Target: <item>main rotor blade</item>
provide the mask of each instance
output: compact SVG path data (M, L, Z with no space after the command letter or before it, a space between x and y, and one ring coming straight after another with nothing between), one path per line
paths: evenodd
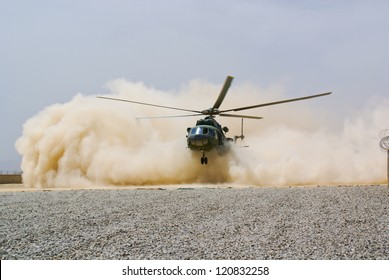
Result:
M214 105L213 106L214 109L218 109L223 101L232 82L233 78L232 76L227 76L223 87Z
M228 117L246 118L251 119L263 119L263 117L252 116L244 115L240 115L230 114L220 113L219 116Z
M226 112L237 111L246 110L255 108L269 106L285 103L297 101L314 98L328 95L332 93L333 92L328 92L326 93L325 93L314 95L297 98L290 99L272 102L249 106L231 109L227 110L223 110L221 111L222 113Z
M127 102L132 103L143 105L156 107L168 109L183 111L189 112L200 113L201 115L201 111L192 110L188 109L185 109L174 107L165 106L153 104L140 102L136 101L129 100L123 99L114 98L101 96L99 96L96 98L106 99L110 100Z
M156 119L173 118L190 117L195 116L199 116L204 114L191 114L189 115L183 115L167 116L163 116L147 117L138 117L135 119Z

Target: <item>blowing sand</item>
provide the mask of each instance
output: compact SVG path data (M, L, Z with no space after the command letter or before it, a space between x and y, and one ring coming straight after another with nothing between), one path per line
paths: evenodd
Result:
M33 191L25 192L1 191L0 259L389 259L389 188L384 186L298 187L283 188L279 187L239 188L194 187L190 185L149 190L126 189L47 191ZM17 185L2 186L3 190L10 189L17 190Z
M69 103L55 104L45 108L23 124L23 133L14 145L22 157L23 182L26 186L66 188L79 186L122 185L153 185L205 183L220 184L270 185L349 184L360 184L381 183L386 181L385 155L379 150L377 132L387 127L389 99L378 100L343 120L335 120L336 112L332 110L326 114L316 107L325 100L331 100L335 96L273 108L253 109L247 113L265 118L261 120L246 120L244 124L245 142L250 148L241 148L239 142L231 147L231 151L222 156L215 153L206 153L209 161L206 167L200 164L201 153L192 153L187 149L186 136L188 127L193 127L200 117L185 118L140 120L136 117L170 116L179 113L151 107L99 99L95 97L78 94ZM160 91L139 83L135 83L124 80L114 80L108 87L107 97L141 101L149 103L200 110L213 105L221 87L196 80L176 91ZM279 90L264 90L248 84L235 84L226 98L221 108L225 109L286 99ZM228 138L241 134L241 120L236 118L216 118L222 125L229 127Z

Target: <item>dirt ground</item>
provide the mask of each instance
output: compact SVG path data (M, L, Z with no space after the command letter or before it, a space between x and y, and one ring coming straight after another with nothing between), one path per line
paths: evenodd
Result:
M21 184L22 182L22 178L20 174L0 174L0 185L3 184Z

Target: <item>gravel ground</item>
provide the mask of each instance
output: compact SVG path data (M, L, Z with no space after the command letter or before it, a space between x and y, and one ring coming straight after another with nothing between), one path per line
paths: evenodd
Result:
M86 190L19 192L0 192L1 223L0 228L0 259L389 259L389 188L385 186L340 187L299 187L283 188L271 187L232 189L204 188L165 190Z

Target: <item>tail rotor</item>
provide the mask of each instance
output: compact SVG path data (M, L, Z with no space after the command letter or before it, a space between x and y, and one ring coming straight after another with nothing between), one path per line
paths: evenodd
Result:
M244 141L245 136L244 135L243 129L244 127L243 122L244 124L244 118L242 118L241 121L241 135L238 136L234 136L234 141L236 145L238 139L241 139L241 146L244 147L250 147L246 145Z

